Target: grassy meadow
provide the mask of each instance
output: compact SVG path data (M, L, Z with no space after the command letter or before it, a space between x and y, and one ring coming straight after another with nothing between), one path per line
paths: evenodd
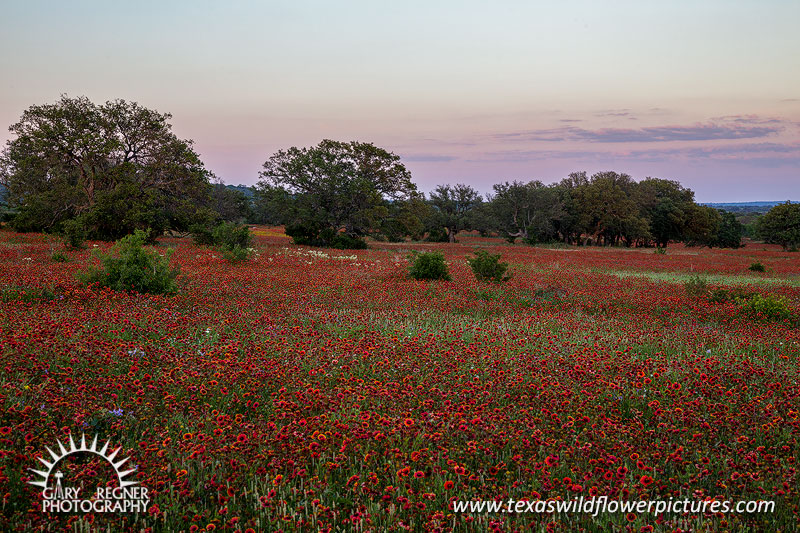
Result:
M55 236L0 231L0 458L1 530L6 531L676 531L797 531L799 510L800 396L797 361L800 356L800 254L753 242L736 251L670 245L665 255L644 249L512 246L500 239L463 235L456 244L370 242L369 250L347 251L294 246L280 228L256 227L253 259L235 264L185 238L162 238L156 250L175 249L171 259L181 272L176 296L149 296L81 286L74 275L92 263L92 249L107 249L109 243L90 243L86 250L67 250ZM36 458L61 437L93 433L122 447L152 498L147 515L68 515L41 513L41 491L27 484ZM603 496L623 500L775 500L774 514L602 514L598 516L521 513L454 513L455 500L562 499ZM792 316L778 319L745 312L736 299L713 301L703 293L687 291L687 282L700 279L713 288L785 297ZM409 280L407 255L413 250L444 252L454 280L430 282ZM501 255L513 277L503 285L477 282L465 260L478 247ZM76 462L70 475L86 480L97 473ZM766 267L762 274L748 269L755 261Z

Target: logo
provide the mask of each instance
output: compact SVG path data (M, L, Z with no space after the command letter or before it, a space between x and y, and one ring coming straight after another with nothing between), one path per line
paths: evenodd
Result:
M45 470L28 469L42 478L27 483L42 488L43 503L42 512L79 513L95 513L146 512L149 501L148 490L135 481L125 479L131 474L136 472L136 468L122 469L129 460L128 456L114 462L122 447L109 451L110 440L106 442L102 449L98 449L96 434L91 444L87 447L85 435L82 433L79 447L69 435L69 449L57 439L58 453L46 447L52 459L51 462L39 456L38 460L45 466ZM54 470L66 457L83 453L93 454L105 460L114 470L118 483L117 487L99 486L90 498L82 498L83 487L64 486L61 481L65 474L60 470Z

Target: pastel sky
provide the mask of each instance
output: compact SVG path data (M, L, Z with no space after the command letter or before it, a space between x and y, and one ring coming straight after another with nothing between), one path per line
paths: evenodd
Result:
M430 191L436 184L462 182L488 193L497 181L538 179L550 184L577 170L627 172L638 180L647 176L675 179L696 191L698 201L800 200L800 0L475 1L465 0L346 1L138 1L134 2L5 0L0 8L0 143L11 136L6 130L30 105L55 102L61 94L84 95L98 103L121 97L173 115L173 128L180 137L192 139L207 166L227 183L253 184L264 161L279 148L314 145L324 138L373 142L400 155L422 191Z

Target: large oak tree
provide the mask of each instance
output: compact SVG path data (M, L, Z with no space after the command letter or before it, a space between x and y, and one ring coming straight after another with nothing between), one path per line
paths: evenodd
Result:
M283 220L287 223L286 232L293 237L296 243L330 246L341 231L352 240L378 230L392 213L401 211L389 208L418 198L416 187L411 180L411 174L396 155L370 143L324 140L316 146L308 148L292 148L278 151L264 163L258 186L260 196L271 198L272 205L281 207Z
M557 188L545 186L541 181L536 180L525 183L518 181L501 183L493 185L494 195L490 201L491 210L501 232L505 237L513 242L513 238L520 237L528 243L554 240L556 236L556 229L555 222L560 220L564 214Z
M787 202L773 207L757 221L758 232L760 236L765 242L779 244L785 249L793 249L800 245L800 204Z
M430 201L435 210L433 217L434 223L447 229L448 242L456 242L456 235L463 230L471 229L473 216L476 210L482 203L482 197L475 189L465 184L450 185L446 184L437 186L430 196Z
M116 239L137 229L148 229L153 236L168 228L185 229L199 213L199 206L208 205L209 173L192 147L192 141L179 139L171 130L171 115L159 113L132 102L117 99L98 106L85 97L71 98L64 96L55 104L35 105L25 111L19 122L9 128L16 137L8 141L0 157L0 180L8 187L9 205L18 211L11 223L16 229L24 231L58 231L66 221L77 220L90 238Z

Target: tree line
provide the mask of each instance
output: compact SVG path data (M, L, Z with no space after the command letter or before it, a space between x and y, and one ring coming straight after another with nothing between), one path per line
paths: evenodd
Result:
M179 139L171 130L170 116L121 99L98 105L83 97L63 97L54 104L31 106L9 130L16 136L8 141L0 157L0 177L7 207L3 215L14 230L77 234L88 239L111 240L144 229L152 239L168 230L185 232L227 221L283 225L297 244L351 248L366 247L364 236L393 241L408 239L455 242L460 231L473 230L531 244L553 242L581 245L666 247L670 242L734 248L741 244L742 226L732 213L696 203L693 192L676 181L649 177L638 182L627 174L614 172L574 172L556 184L516 181L497 183L485 197L468 184L440 184L427 196L418 190L400 157L371 143L324 140L315 146L277 151L264 162L256 187L227 187L204 166L191 141ZM759 232L766 241L793 247L800 243L800 205L787 203L776 207L763 217Z

